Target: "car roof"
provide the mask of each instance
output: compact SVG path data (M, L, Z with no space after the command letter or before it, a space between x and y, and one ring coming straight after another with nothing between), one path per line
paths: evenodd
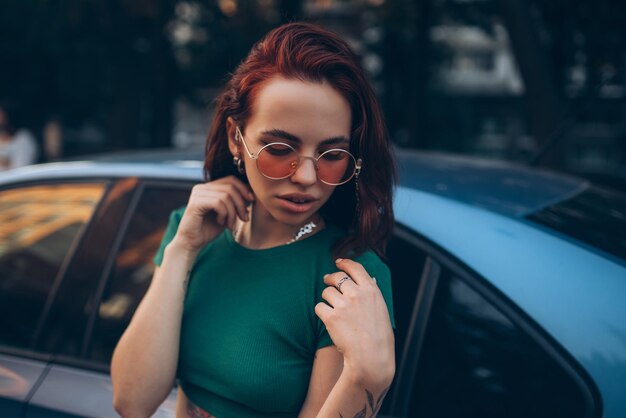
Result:
M485 207L492 211L513 216L521 217L576 194L589 187L589 182L578 178L505 161L444 153L393 148L398 164L400 185L422 190L476 206ZM94 161L107 162L178 164L182 161L202 161L204 152L200 149L178 151L166 150L123 152L94 156Z
M494 212L515 217L523 217L577 194L591 186L589 182L579 178L506 161L434 152L404 150L396 152L397 158L400 184L405 187L420 190L475 206L482 207Z
M494 212L515 217L523 217L582 192L590 186L589 182L578 178L509 162L481 158L395 148L400 185L406 187L423 191L474 206L482 207ZM8 182L35 180L44 176L48 178L63 177L92 177L105 176L114 177L133 176L202 181L203 149L182 150L156 149L155 150L127 151L80 157L70 161L30 166L0 174L0 184Z
M203 180L202 162L194 160L173 160L166 163L150 162L137 163L131 162L74 161L43 164L19 168L5 173L0 173L0 185L14 183L58 179L121 178L129 176L154 179L193 181L198 182Z

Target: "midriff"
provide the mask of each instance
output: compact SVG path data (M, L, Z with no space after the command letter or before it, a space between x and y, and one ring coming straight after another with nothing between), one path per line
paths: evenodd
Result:
M216 418L215 416L204 410L191 402L187 397L179 385L177 393L176 408L176 418Z

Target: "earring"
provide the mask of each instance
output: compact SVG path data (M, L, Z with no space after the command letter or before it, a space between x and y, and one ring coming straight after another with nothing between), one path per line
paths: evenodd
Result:
M243 160L242 160L238 155L233 157L233 163L237 168L237 169L240 174L244 174L245 172L245 168Z

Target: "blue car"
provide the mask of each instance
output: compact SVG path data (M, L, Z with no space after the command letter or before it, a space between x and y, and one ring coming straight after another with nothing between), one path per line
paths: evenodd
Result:
M392 272L396 331L397 373L379 416L432 418L463 417L591 417L626 418L626 231L626 196L576 178L507 163L452 155L397 150L400 179L394 201L397 223L388 251L388 264ZM35 166L0 174L0 417L114 417L109 367L112 351L147 288L154 269L151 259L158 246L171 211L185 204L192 186L202 180L202 162L199 155L169 152L122 154L88 160ZM174 417L175 389L154 416Z

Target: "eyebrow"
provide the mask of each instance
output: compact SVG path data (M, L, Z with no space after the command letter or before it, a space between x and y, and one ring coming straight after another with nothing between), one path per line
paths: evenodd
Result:
M291 141L299 144L302 143L302 140L296 136L287 132L283 130L277 129L270 130L261 132L262 135L266 135ZM343 136L338 136L334 137L328 138L320 142L320 145L339 144L349 144L349 139Z

